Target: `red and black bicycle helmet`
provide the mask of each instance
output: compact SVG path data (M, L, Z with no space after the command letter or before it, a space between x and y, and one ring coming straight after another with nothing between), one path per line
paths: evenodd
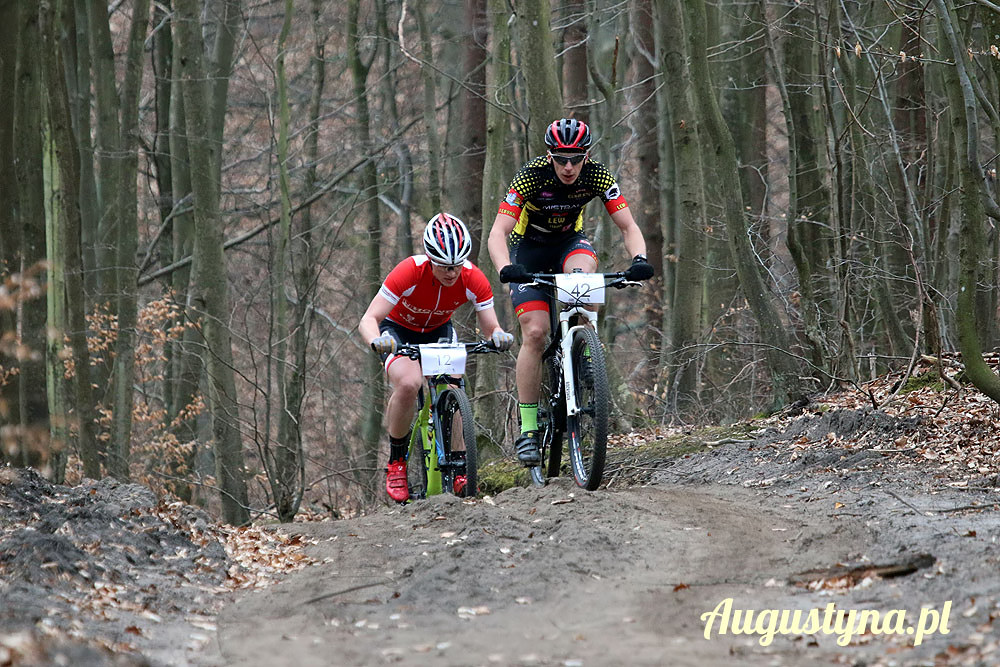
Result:
M576 149L584 151L590 148L592 140L590 131L587 124L576 119L564 118L553 122L548 127L545 134L545 142L550 149Z

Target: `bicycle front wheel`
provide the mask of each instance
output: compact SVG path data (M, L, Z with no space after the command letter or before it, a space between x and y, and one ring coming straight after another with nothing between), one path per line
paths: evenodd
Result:
M463 390L457 387L450 387L440 393L437 403L437 413L440 424L440 437L444 452L443 466L439 461L439 466L442 470L442 491L464 497L473 497L477 494L478 484L478 454L471 403Z
M591 491L597 489L602 480L605 463L609 413L609 393L606 366L600 340L593 329L581 328L573 332L570 361L572 365L578 414L567 416L567 424L569 456L576 484Z
M424 444L424 440L428 435L426 422L421 423L418 418L412 432L407 465L407 476L409 491L411 499L421 499L426 498L428 485L427 472L428 463L426 459L428 452Z

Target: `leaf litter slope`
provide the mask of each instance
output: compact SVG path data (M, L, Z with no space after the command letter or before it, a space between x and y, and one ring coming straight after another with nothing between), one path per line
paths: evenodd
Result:
M253 528L236 530L214 524L202 510L177 502L159 502L148 488L107 478L70 487L51 484L32 470L0 467L0 666L53 665L203 665L214 646L215 614L236 589L259 586L309 561L302 553L303 544L276 532Z

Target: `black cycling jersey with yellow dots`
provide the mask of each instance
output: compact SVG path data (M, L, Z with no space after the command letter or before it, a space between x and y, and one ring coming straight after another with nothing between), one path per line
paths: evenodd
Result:
M505 199L500 203L499 212L515 218L517 222L510 236L511 245L516 245L522 237L538 242L560 242L575 233L582 232L584 207L595 197L600 197L610 215L628 206L613 175L603 164L588 159L583 165L579 176L573 184L565 185L560 181L546 156L539 156L529 161L515 174Z

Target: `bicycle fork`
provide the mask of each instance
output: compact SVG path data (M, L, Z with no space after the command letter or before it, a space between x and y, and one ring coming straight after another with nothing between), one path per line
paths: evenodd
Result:
M561 368L563 375L567 417L576 416L580 411L575 393L572 357L573 333L588 326L596 327L598 316L597 312L580 307L573 307L562 311L559 316L559 324L562 334L560 342L561 354ZM581 324L570 327L569 320L576 313L587 320L588 324Z

